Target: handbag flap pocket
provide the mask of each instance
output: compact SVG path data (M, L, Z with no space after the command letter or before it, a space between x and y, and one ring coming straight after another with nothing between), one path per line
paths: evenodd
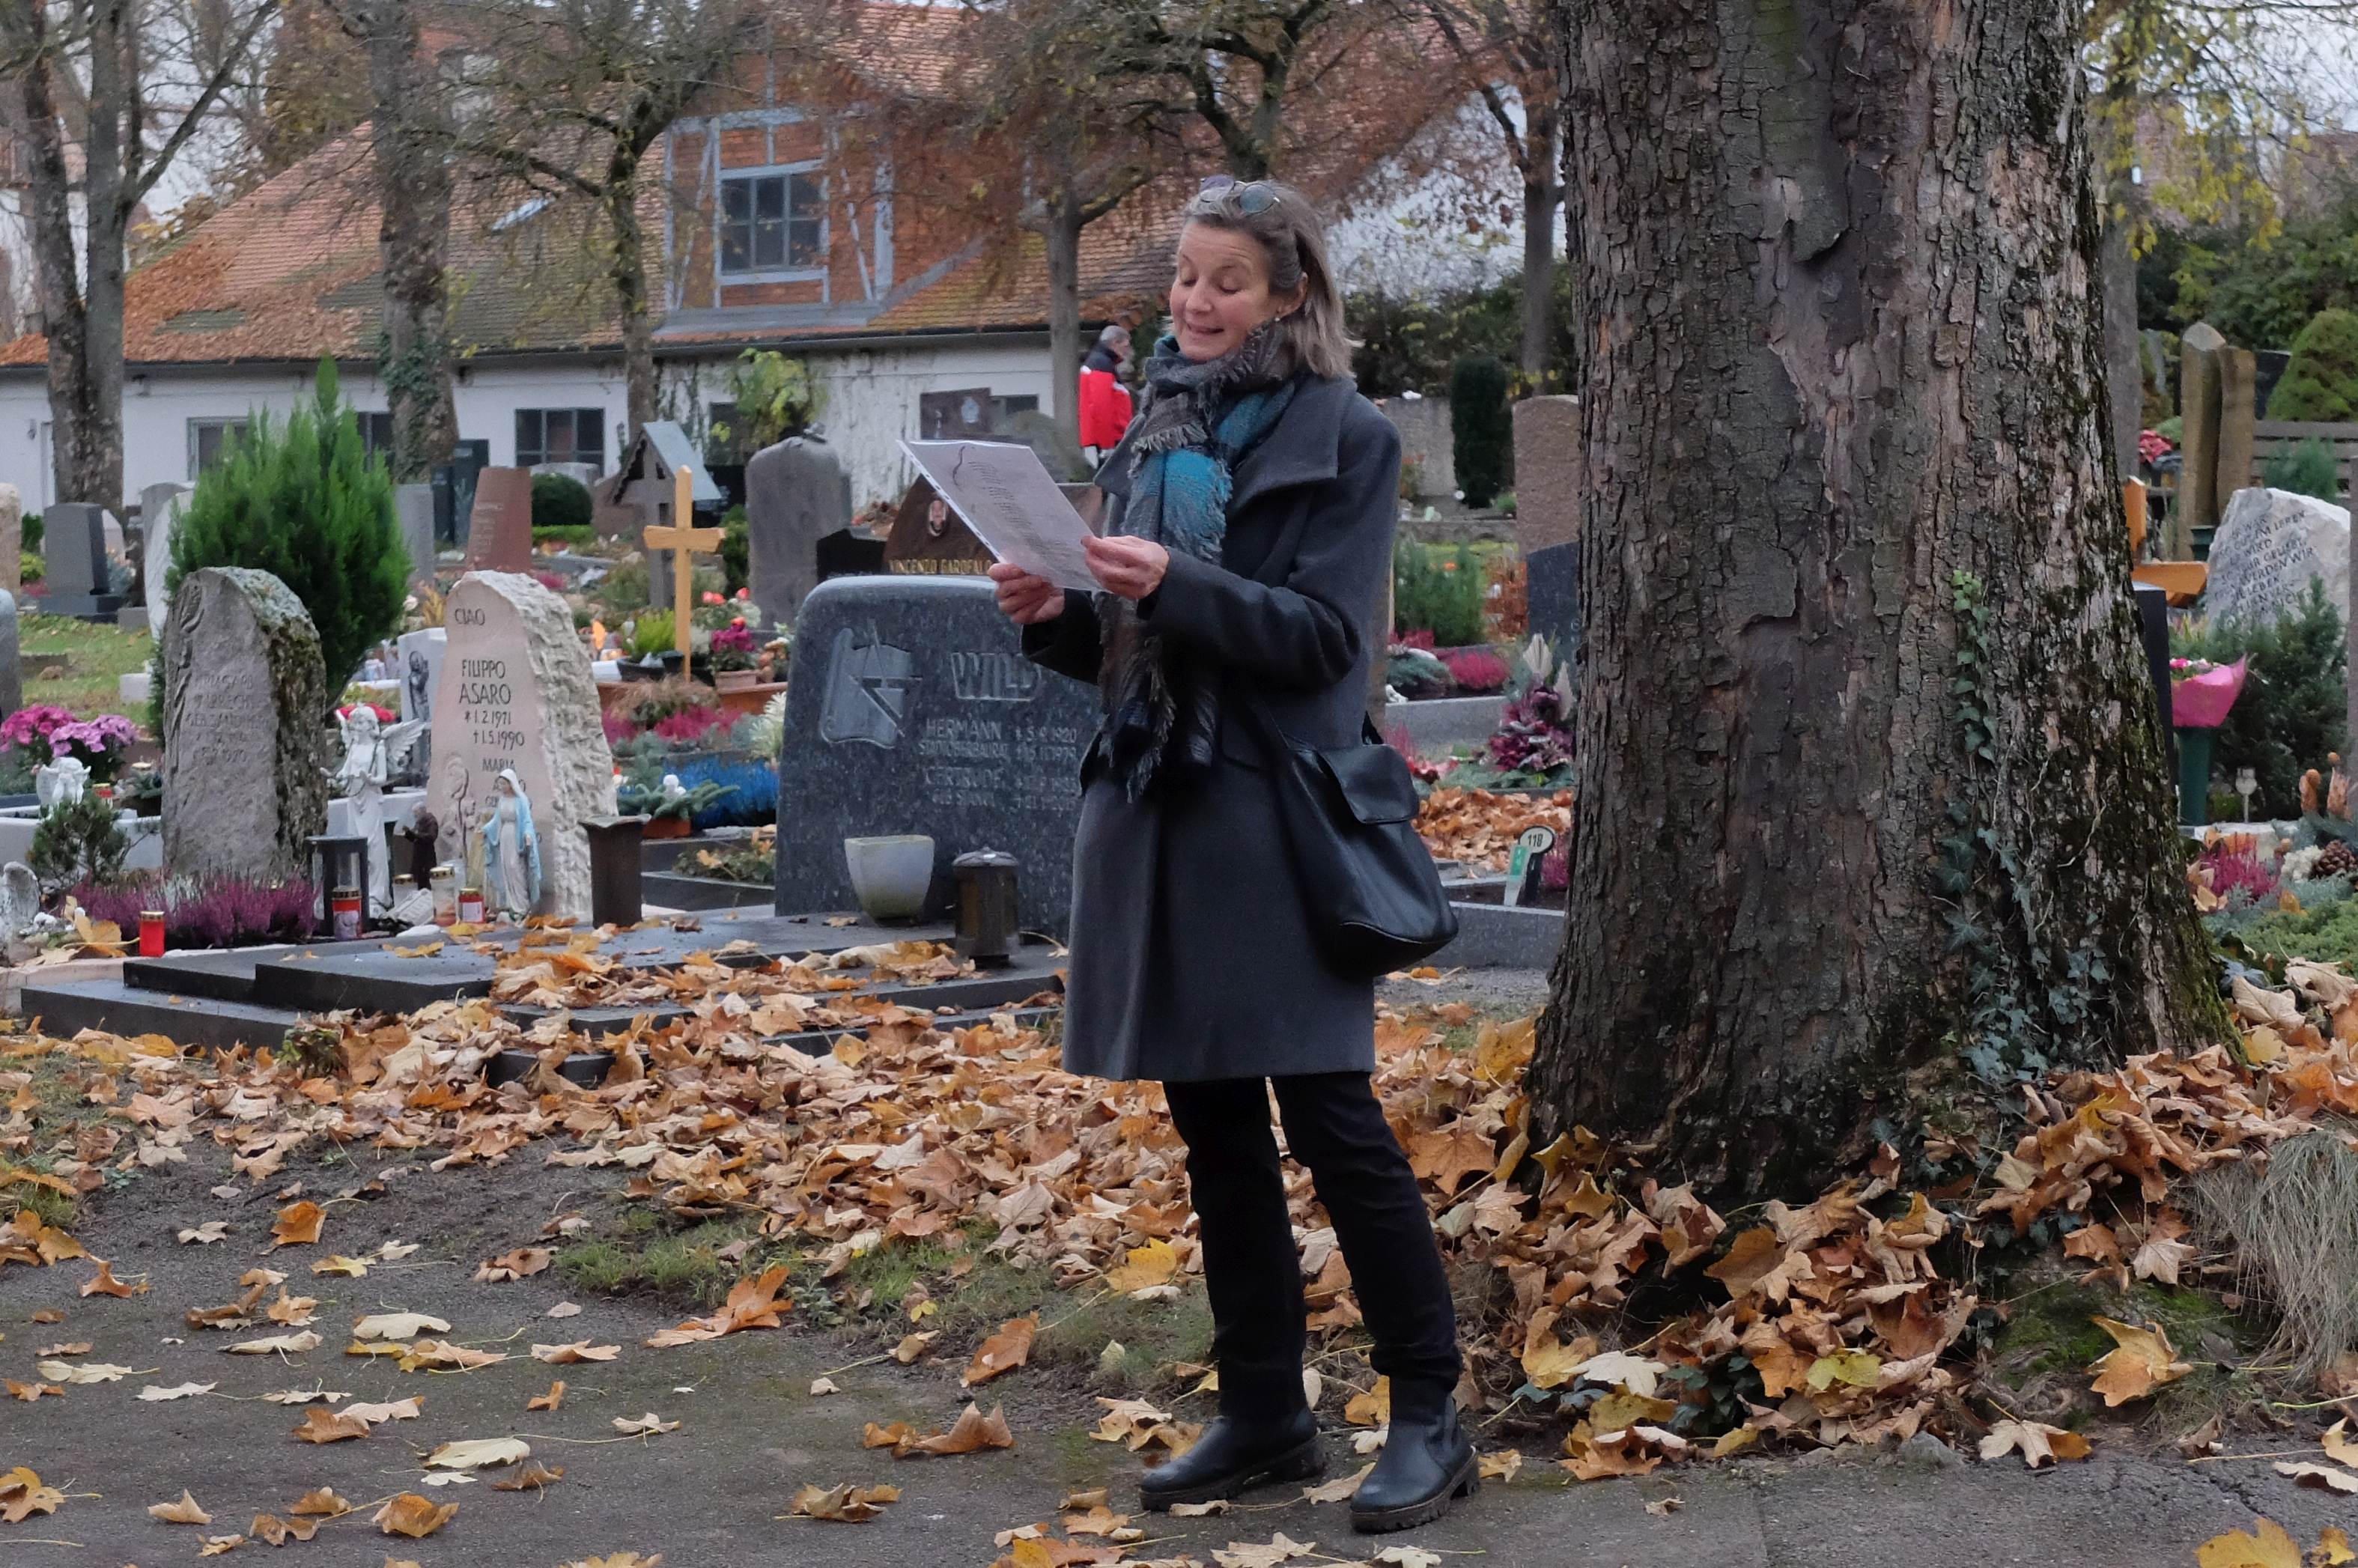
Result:
M1412 821L1420 808L1413 778L1400 753L1389 744L1361 744L1316 752L1319 762L1337 789L1353 817L1362 825L1370 826Z

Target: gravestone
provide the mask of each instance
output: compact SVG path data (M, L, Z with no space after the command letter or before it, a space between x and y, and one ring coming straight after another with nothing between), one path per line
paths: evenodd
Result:
M2261 482L2255 465L2256 356L2251 350L2230 346L2220 352L2220 415L2214 507L2223 522L2236 492Z
M2192 559L2193 531L2218 523L2217 492L2220 472L2221 351L2226 347L2223 335L2206 322L2198 322L2182 336L2180 361L2181 466L2176 497L2168 515L2167 559Z
M23 707L21 659L18 617L15 595L0 589L0 719Z
M432 719L434 695L438 686L448 642L448 630L440 626L404 633L397 639L395 676L400 683L399 718L404 721Z
M2312 579L2322 579L2329 602L2339 611L2350 603L2351 518L2347 510L2326 502L2284 491L2251 487L2236 493L2212 541L2209 557L2210 573L2203 598L2204 612L2212 624L2270 625L2303 602Z
M1095 689L1049 673L1022 656L1018 631L998 611L989 582L951 578L877 576L823 581L806 601L796 631L797 669L791 684L779 771L780 799L796 806L781 813L776 842L776 909L788 914L854 908L842 843L846 837L922 833L935 839L935 883L929 909L945 908L951 890L950 861L968 850L1001 849L1020 860L1020 917L1027 928L1063 933L1068 925L1073 843L1080 798L1079 761L1098 720Z
M0 589L13 596L21 592L22 540L22 503L20 493L15 484L0 483Z
M1585 492L1580 402L1570 395L1527 398L1515 406L1517 535L1525 561L1529 631L1548 637L1560 654L1568 657L1576 652L1580 635L1578 599L1578 541Z
M147 486L141 492L141 594L150 632L164 626L169 612L169 598L166 588L169 573L172 533L180 512L180 498L189 492L189 487L169 482Z
M1093 470L1085 458L1077 440L1058 425L1052 416L1036 409L1018 411L999 419L993 439L1031 447L1051 476L1060 483L1074 483L1090 479Z
M443 861L466 864L492 807L500 772L514 769L529 801L541 862L541 892L534 912L582 920L590 914L591 875L585 821L615 812L613 768L587 654L564 600L526 574L481 572L466 575L452 589L446 606L447 649L431 704L433 761L426 800L441 830L438 848Z
M1410 485L1416 499L1451 496L1455 490L1451 400L1445 396L1415 396L1404 395L1379 400L1377 406L1392 423L1401 438L1403 466L1410 475Z
M795 436L757 452L746 466L747 516L751 594L767 620L774 623L790 623L818 580L817 549L818 539L847 527L853 514L849 479L823 441Z
M398 533L410 561L409 579L414 584L433 582L438 548L436 535L436 502L434 486L427 481L395 486L395 512Z
M45 568L44 611L59 615L111 618L122 602L122 596L110 592L103 531L104 509L91 503L54 503L44 515L43 554Z
M257 569L229 568L193 571L179 584L162 638L168 690L164 726L164 865L173 873L287 881L307 875L308 839L326 831L328 754L320 716L328 710L327 687L316 630L299 601L279 579Z
M467 571L525 572L530 568L532 550L531 524L531 475L520 468L485 468L477 478L464 566Z
M883 546L882 570L894 575L983 576L994 557L922 474L905 493Z

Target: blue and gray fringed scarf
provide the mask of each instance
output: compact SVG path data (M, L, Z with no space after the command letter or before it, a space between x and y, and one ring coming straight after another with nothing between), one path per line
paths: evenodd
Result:
M1221 561L1235 468L1274 426L1293 397L1295 381L1278 375L1280 340L1275 323L1268 323L1227 354L1206 362L1184 360L1172 337L1158 341L1147 368L1147 395L1131 444L1131 488L1118 530L1217 567ZM1110 594L1099 596L1104 636L1109 772L1136 801L1161 782L1184 783L1201 777L1214 764L1218 718L1218 668L1208 658L1172 645L1141 617L1134 602Z

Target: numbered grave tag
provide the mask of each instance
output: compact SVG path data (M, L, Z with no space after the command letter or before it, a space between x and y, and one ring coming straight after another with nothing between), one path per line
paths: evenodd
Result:
M1557 845L1557 835L1552 828L1543 826L1533 826L1520 835L1510 857L1503 902L1509 907L1518 907L1536 897L1539 892L1543 858Z

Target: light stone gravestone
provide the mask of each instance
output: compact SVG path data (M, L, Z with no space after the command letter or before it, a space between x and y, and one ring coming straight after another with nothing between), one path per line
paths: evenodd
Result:
M771 623L791 623L817 581L817 540L848 526L853 514L849 479L825 443L807 437L794 437L759 451L747 464L746 478L750 588L752 599Z
M1526 597L1531 632L1547 636L1562 656L1570 657L1577 649L1581 632L1578 601L1579 535L1585 491L1580 405L1574 396L1540 396L1518 402L1513 410L1516 455L1516 528L1526 568Z
M22 501L17 486L0 482L0 590L14 595L21 592L22 539Z
M316 629L295 595L276 577L257 569L203 568L188 575L175 594L162 640L167 681L163 773L164 861L172 873L291 881L308 875L308 838L325 831L327 817L326 682Z
M448 628L436 627L404 633L397 639L395 676L400 684L399 718L404 721L432 719L433 699L438 686L448 643Z
M447 650L432 701L432 762L427 804L442 831L437 847L444 861L466 865L480 858L480 833L493 806L500 773L514 769L530 805L541 862L541 895L534 912L583 920L590 910L590 866L584 820L612 815L615 806L613 767L586 651L564 600L528 575L481 572L466 575L452 590L446 607Z
M2339 611L2350 602L2351 520L2347 510L2318 499L2277 490L2251 487L2236 493L2211 545L2209 579L2203 598L2204 613L2212 623L2270 624L2302 603L2312 578L2322 581L2328 600Z
M432 583L437 555L434 485L423 482L400 484L395 491L395 512L398 532L409 559L411 583Z
M14 712L23 706L21 660L18 614L15 595L0 590L0 718Z
M171 537L180 512L180 498L189 492L189 487L168 482L146 487L141 493L142 546L142 589L147 625L151 632L164 625L171 606L167 589L171 556Z
M934 909L946 906L951 860L968 850L1002 849L1020 860L1020 917L1027 928L1063 933L1068 927L1073 844L1080 799L1079 762L1098 720L1096 689L1048 672L1022 656L1019 633L997 610L990 584L971 578L879 576L834 579L815 589L797 624L798 667L791 684L779 771L780 799L795 805L781 813L776 842L776 907L783 914L855 908L842 843L847 837L924 833L935 841Z
M2214 507L2223 523L2235 494L2262 481L2255 462L2256 356L2251 350L2230 346L2219 355L2220 412Z
M532 557L530 474L518 468L484 468L477 478L464 565L469 571L523 573L529 569Z
M1455 489L1451 401L1445 396L1410 396L1406 395L1380 399L1379 407L1393 424L1401 437L1403 466L1410 470L1416 498L1452 496Z
M14 938L29 931L40 911L40 892L38 878L27 864L10 860L0 871L0 936Z

